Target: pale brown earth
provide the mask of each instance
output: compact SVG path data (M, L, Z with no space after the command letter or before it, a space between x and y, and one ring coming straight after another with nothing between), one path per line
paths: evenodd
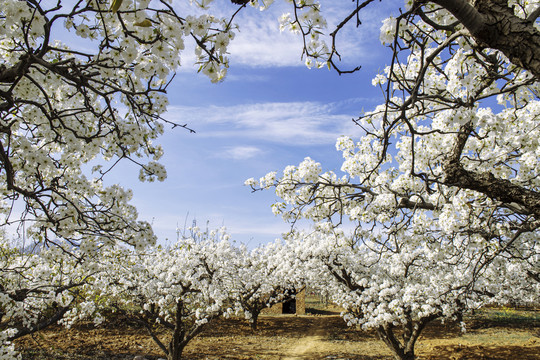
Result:
M189 344L184 353L185 359L200 360L232 359L237 360L305 360L309 359L342 360L392 360L390 352L374 333L348 328L338 315L281 315L277 316L261 316L258 332L252 332L246 321L241 319L225 319L209 325L206 330ZM504 324L498 321L472 319L467 322L468 330L464 335L457 325L435 323L425 329L416 346L417 359L430 360L463 360L467 359L518 360L540 360L540 320ZM23 360L47 359L64 360L117 360L132 359L137 355L143 355L149 360L154 360L164 356L144 329L124 321L111 321L104 327L95 327L90 324L69 329L54 327L20 340L17 344L24 352Z

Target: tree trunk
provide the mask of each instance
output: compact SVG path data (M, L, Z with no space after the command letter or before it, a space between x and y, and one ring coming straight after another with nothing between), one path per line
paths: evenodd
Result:
M175 325L174 329L173 334L169 342L167 360L181 360L183 350L186 344L185 339L185 331L183 321L183 301L178 301L176 305L176 314Z
M251 327L252 331L256 331L258 328L258 319L260 312L261 311L254 311L252 312Z
M396 337L394 333L394 326L391 324L386 324L378 327L377 332L381 340L383 340L393 353L395 360L414 360L415 358L414 349L416 342L426 325L441 316L439 313L432 314L419 320L412 320L410 313L406 313L406 322L401 326L403 331L402 335L403 343L400 342Z
M377 328L377 332L380 338L387 346L392 352L395 359L398 360L415 360L414 349L414 341L411 343L409 340L405 345L400 342L396 337L393 330L394 330L393 326L389 325L385 325Z
M174 337L170 340L169 347L169 352L167 356L167 360L181 360L184 347L184 346L181 341L179 341Z
M178 301L176 305L176 315L173 334L168 346L167 352L167 360L180 360L184 349L191 340L196 336L201 333L208 324L221 315L221 312L212 316L206 317L207 322L203 323L188 325L184 321L183 301Z

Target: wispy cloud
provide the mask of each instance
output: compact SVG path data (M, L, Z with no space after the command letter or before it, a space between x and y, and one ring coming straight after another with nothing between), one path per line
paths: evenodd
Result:
M305 66L301 58L302 52L302 40L300 36L287 32L280 32L277 18L278 14L274 11L270 13L253 14L251 17L245 16L238 21L240 30L234 40L232 41L229 49L232 67L237 64L254 67Z
M293 11L292 5L285 2L276 2L267 9L263 11L248 6L240 12L234 20L239 28L234 39L229 46L230 60L231 66L265 67L304 66L302 55L303 41L300 34L294 34L288 31L280 32L278 19L284 13L289 13ZM381 20L389 15L392 4L379 3L364 9L360 12L362 23L358 28L354 19L340 31L337 41L337 46L345 67L352 67L367 62L380 61L371 50L378 42ZM327 35L335 29L337 25L353 11L356 3L331 1L322 1L322 11L328 22L328 27L325 32ZM218 17L230 17L237 8L224 2L214 2L208 11ZM186 49L181 56L184 64L181 71L191 71L197 68L192 66L195 58L192 50L193 44L188 39ZM187 13L203 13L175 0L175 6ZM324 36L325 41L330 45L331 40L329 36Z
M254 67L299 66L304 66L304 62L301 57L303 45L301 34L294 34L288 31L280 32L278 19L283 13L292 12L292 5L277 2L265 11L259 12L253 9L245 9L236 20L240 30L230 46L231 60L231 65L239 64ZM344 65L349 66L356 66L367 61L376 60L372 50L373 44L378 45L379 31L381 24L381 20L389 15L386 4L378 5L361 10L361 25L357 26L356 20L352 20L341 30L336 43ZM328 35L354 10L356 4L348 2L322 1L322 11L328 23L324 38L330 47L331 39Z
M236 146L234 147L226 147L220 155L220 157L229 158L235 160L246 160L255 157L263 152L261 149L253 146Z
M250 72L249 74L244 74L240 73L230 74L227 75L226 80L228 82L241 82L245 84L246 83L258 83L267 82L271 81L271 77L267 75L259 74L254 74Z
M240 137L245 140L253 140L302 145L333 144L338 136L357 133L358 129L352 122L353 115L341 113L331 104L323 104L316 102L293 102L289 103L270 103L248 104L229 106L192 107L186 106L171 106L167 118L171 120L178 119L178 122L187 122L203 137Z

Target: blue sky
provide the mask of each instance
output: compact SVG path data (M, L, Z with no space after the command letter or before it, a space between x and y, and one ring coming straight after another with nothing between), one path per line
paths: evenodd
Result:
M308 156L322 163L325 170L339 171L342 155L335 150L335 140L339 135L361 136L360 129L351 122L364 109L368 111L382 101L381 91L371 85L371 80L390 60L390 52L378 42L378 32L382 20L389 15L391 8L397 9L401 2L376 3L361 13L362 24L358 29L351 27L346 29L338 44L346 66L362 65L362 69L353 75L340 75L327 69L307 69L301 58L301 36L279 32L278 17L291 9L282 1L278 1L265 13L251 7L244 10L235 20L241 28L230 48L230 69L224 82L214 85L204 76L194 71L192 50L187 47L181 59L184 65L169 88L170 107L165 117L169 120L187 124L197 132L193 135L182 129L167 130L160 142L166 152L161 162L167 167L168 179L162 183L141 183L137 181L138 168L124 163L107 180L134 190L133 204L137 206L141 219L151 221L160 242L176 239L176 227L183 228L186 218L189 226L194 218L204 228L208 220L210 228L226 226L233 239L254 246L280 237L290 227L271 212L270 206L277 197L270 191L253 193L243 184L247 178L264 176L269 171L281 171L285 166L298 163ZM353 10L354 1L321 1L330 24L329 28ZM218 2L223 15L230 14L236 8L226 2ZM187 1L177 1L177 6L182 7Z

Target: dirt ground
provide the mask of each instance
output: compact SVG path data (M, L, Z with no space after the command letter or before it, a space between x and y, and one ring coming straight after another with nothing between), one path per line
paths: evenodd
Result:
M277 316L261 316L257 333L252 331L244 319L220 320L211 325L188 345L184 353L185 359L198 360L314 360L318 359L333 360L392 360L391 354L374 333L348 328L338 315L281 315ZM466 359L501 360L540 360L540 326L538 322L523 324L504 324L482 320L469 320L466 334L461 333L457 325L435 323L425 329L416 346L417 359L430 360L462 360ZM68 330L58 326L19 340L18 345L24 352L23 359L28 360L106 360L131 360L137 355L142 355L149 360L155 360L164 356L144 329L124 322L96 328L89 324Z

